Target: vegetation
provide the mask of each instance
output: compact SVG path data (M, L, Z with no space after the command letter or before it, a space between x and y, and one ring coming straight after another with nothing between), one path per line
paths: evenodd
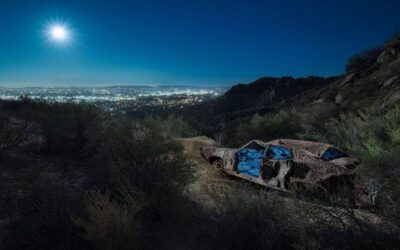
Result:
M357 153L365 158L361 171L367 178L379 180L384 191L380 206L376 212L379 216L379 223L353 209L331 208L316 204L307 204L293 200L279 198L273 194L240 183L230 191L208 189L214 205L210 207L201 206L187 195L187 187L197 173L192 162L184 156L182 146L172 138L198 135L182 118L171 116L167 118L146 118L141 122L111 115L88 105L45 103L25 99L18 101L0 102L0 174L0 244L3 249L172 249L180 248L189 249L315 249L322 248L353 249L396 248L399 243L399 200L397 167L399 163L400 141L399 137L400 107L393 107L385 110L371 109L356 113L341 114L333 107L315 105L302 108L283 110L274 114L252 116L249 123L245 118L228 123L217 137L239 144L255 137L266 140L282 137L306 138L334 143Z
M349 73L358 73L368 69L375 64L376 61L379 56L383 51L384 49L381 47L377 47L373 48L367 49L358 54L356 54L350 57L346 65L346 72Z
M49 248L80 249L95 246L108 249L120 248L129 250L133 247L148 248L157 244L161 230L167 230L158 225L168 226L183 208L185 200L182 194L183 187L190 179L191 167L181 153L181 146L173 142L170 136L154 129L155 125L113 117L93 107L85 105L33 102L29 100L1 103L2 124L0 134L5 137L12 133L14 139L1 148L1 186L2 190L0 203L2 227L2 245L8 249L23 248L30 249ZM107 236L106 243L103 236Z

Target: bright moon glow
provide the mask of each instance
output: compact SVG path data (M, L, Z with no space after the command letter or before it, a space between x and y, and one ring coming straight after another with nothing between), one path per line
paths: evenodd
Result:
M54 24L50 24L47 29L47 35L50 41L57 44L66 44L71 41L70 40L71 36L70 31L67 27L66 25L58 23L52 23Z
M53 28L52 26L51 32L51 36L52 34L53 39L61 41L66 39L67 33L66 29L64 27L60 26L54 26Z

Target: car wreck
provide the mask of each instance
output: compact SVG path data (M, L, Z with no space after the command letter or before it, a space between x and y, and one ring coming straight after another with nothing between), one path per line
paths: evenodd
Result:
M377 194L365 185L360 182L359 177L354 170L360 164L360 160L356 157L332 145L321 143L308 141L288 139L278 139L268 142L264 142L257 140L253 140L239 148L205 147L200 149L201 156L217 169L219 169L229 175L241 178L260 185L287 193L293 193L297 196L309 195L322 197L331 201L349 203L360 207L364 207L373 205Z

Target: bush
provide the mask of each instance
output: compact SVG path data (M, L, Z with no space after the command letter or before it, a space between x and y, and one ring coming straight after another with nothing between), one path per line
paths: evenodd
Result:
M298 233L301 237L297 243L297 248L308 249L396 249L400 242L399 231L393 227L390 221L379 219L376 215L363 211L348 208L348 209L324 206L316 204L312 205L302 204L297 204L296 217L301 226Z
M0 113L0 155L9 150L23 145L29 144L29 136L30 138L29 132L31 125L27 122L21 121L7 115Z
M171 138L192 137L200 135L199 133L191 127L189 125L183 118L178 116L171 115L167 117L169 118L164 119L157 117L148 117L144 119L144 124L149 127L150 127L156 131L159 131L162 136L166 138L168 137Z
M28 99L20 102L16 102L12 101L3 103L1 108L4 113L12 116L23 124L25 123L32 124L37 128L36 135L31 131L30 135L36 136L37 140L41 142L40 147L41 154L73 155L76 157L86 157L93 152L91 145L96 144L97 136L102 133L103 121L106 115L93 106L82 104L78 105L71 103L47 103L40 101L33 101Z
M262 116L257 114L250 118L248 122L244 121L236 126L236 133L235 137L231 139L232 144L239 146L240 145L254 139L259 139L265 141L272 140L278 138L295 137L297 132L299 132L297 124L297 117L294 112L286 111L281 111L274 114ZM234 138L237 142L232 142Z
M400 163L400 143L399 139L400 129L400 109L397 105L386 110L376 109L368 109L362 112L345 114L340 115L339 119L333 119L326 124L326 128L328 136L327 140L356 153L361 156L363 160L358 172L365 178L367 182L374 182L379 181L380 191L378 197L377 205L385 217L392 217L394 222L399 223L398 217L400 205L400 199L398 199L400 175L399 169Z
M142 228L139 213L142 209L143 203L138 200L134 202L125 203L119 202L112 198L109 193L102 194L96 190L85 194L84 201L84 209L86 216L84 217L75 217L74 222L85 230L84 237L91 241L96 248L97 249L135 249L139 246L138 242Z
M171 125L166 133L159 131L155 123L133 121L122 117L111 117L91 106L85 105L34 102L30 100L2 103L1 111L6 116L31 125L37 129L28 133L30 137L37 138L41 150L28 152L19 150L20 144L10 147L0 162L0 167L3 172L1 186L5 191L0 198L1 221L4 221L4 239L2 243L6 249L24 248L28 249L47 248L80 249L95 246L107 247L131 248L135 246L139 248L155 248L165 236L167 227L178 224L179 219L185 218L181 214L190 213L183 208L190 202L183 194L184 188L191 176L192 170L182 153L182 147L170 139L172 132L185 133L190 130L181 119L169 118L167 123ZM15 132L17 127L1 126L0 132ZM104 234L109 234L110 245L105 243ZM138 236L129 238L131 233ZM121 243L122 239L129 242Z
M49 173L44 165L34 164L11 176L15 177L10 184L9 180L4 190L6 195L2 197L1 201L2 216L4 216L4 231L2 237L2 243L3 249L41 249L45 248L50 249L80 249L87 248L89 244L79 236L82 231L74 225L70 216L80 210L81 186L68 183L55 173Z
M358 73L368 69L374 65L376 61L379 56L383 51L383 47L374 47L376 48L372 48L362 51L361 53L357 54L354 55L349 58L345 68L346 68L346 73Z
M300 108L293 108L286 110L282 110L277 112L264 115L255 114L247 120L243 119L232 122L228 128L223 131L224 138L229 138L229 144L235 146L240 146L249 141L255 139L259 139L265 141L273 140L279 138L286 138L301 139L319 141L324 141L325 123L330 117L337 115L334 107L330 105L313 105ZM234 127L234 132L228 130Z
M210 190L215 207L210 211L209 220L209 225L211 232L211 237L210 242L212 245L212 249L291 249L293 244L296 240L296 228L287 209L282 201L275 200L263 191L255 194L246 191L246 187L242 186L230 192L223 190Z

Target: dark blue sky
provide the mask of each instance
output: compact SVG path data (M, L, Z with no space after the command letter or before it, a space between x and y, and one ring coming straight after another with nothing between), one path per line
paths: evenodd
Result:
M346 61L349 56L363 49L381 44L400 27L400 0L362 0L356 1L344 0L324 1L320 0L264 1L175 0L111 1L40 1L0 0L0 86L57 85L164 84L226 85L251 81L262 76L281 76L285 75L300 76L315 75L328 76L342 73ZM50 43L44 34L48 24L55 21L66 23L72 34L72 41L64 46L56 46Z

